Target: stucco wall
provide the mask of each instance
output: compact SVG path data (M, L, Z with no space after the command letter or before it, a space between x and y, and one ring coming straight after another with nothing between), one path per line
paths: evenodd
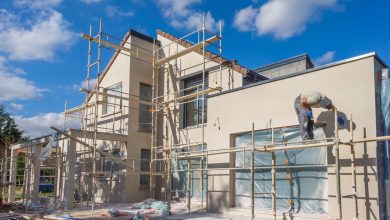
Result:
M98 116L98 132L112 132L113 126L116 133L127 135L127 140L120 145L125 148L121 150L122 158L126 158L129 163L135 162L135 167L139 169L141 153L141 149L150 149L150 133L146 132L140 132L138 128L139 118L139 104L138 100L140 83L152 84L152 65L141 58L133 57L129 57L126 52L122 51L116 57L99 84L100 87L107 88L118 83L122 83L122 96L130 99L130 101L122 100L123 109L121 109L117 105L113 114L103 114L103 105L99 105ZM131 174L132 169L132 165L123 169L128 171L128 173L118 175L117 180L111 185L103 181L97 182L97 202L128 202L141 201L149 197L149 190L140 187L140 174ZM152 51L153 47L152 43L131 35L130 35L126 42L139 47ZM98 140L96 145L100 146L104 145L110 149L112 144L110 141L102 140ZM95 101L95 94L89 101L90 103ZM92 145L92 140L87 138L86 142ZM77 149L81 150L83 145L77 144ZM93 125L93 119L87 123ZM94 130L92 126L89 130ZM130 47L127 43L125 46ZM103 100L101 96L99 100ZM118 99L116 103L120 103Z
M272 118L272 126L278 127L298 124L296 115L293 106L294 99L303 91L319 91L331 98L342 115L349 117L351 113L355 124L354 133L355 138L376 137L375 97L374 88L374 57L370 56L356 61L321 69L281 80L278 80L229 93L209 98L209 108L208 113L209 121L219 121L218 126L208 126L206 130L207 136L208 149L215 149L232 147L231 134L251 130L251 123L255 122L255 129L265 129L268 122ZM378 192L376 174L376 143L369 143L365 145L361 144L356 144L357 172L357 187L359 199L359 214L367 219L372 218L378 218L379 213L377 200ZM209 175L209 210L221 212L233 204L230 196L233 192L231 188L232 183L228 171L211 171ZM342 195L350 194L351 190L350 148L342 147L340 151L341 159L341 183ZM334 169L328 168L329 187L329 217L336 218L336 202L335 198L336 186ZM325 130L327 137L334 137L334 118L331 112L320 109L314 109L314 115L320 121L328 121ZM227 167L232 160L226 155L219 156L209 156L209 167ZM343 219L352 219L352 198L342 198ZM342 129L339 136L343 140L349 140L349 133L348 129ZM329 147L328 152L328 164L334 164L334 160Z

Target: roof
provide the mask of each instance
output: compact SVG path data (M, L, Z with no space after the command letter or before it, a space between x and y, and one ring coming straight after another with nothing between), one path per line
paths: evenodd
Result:
M160 46L160 42L154 38L152 37L139 32L132 29L130 29L128 33L130 35L138 38L153 44L154 42L158 45Z
M255 83L250 84L245 86L229 90L223 91L219 93L208 95L208 98L210 98L230 93L257 86L277 81L286 79L297 76L306 74L320 70L337 66L356 61L370 57L373 57L382 64L385 68L389 68L387 64L374 52L370 52L372 53L369 53L343 60L331 63L321 66L309 69L295 73L283 76L277 77L267 80L262 81Z
M239 64L235 61L234 60L232 61L218 55L212 52L206 50L205 53L205 57L210 60L215 62L219 62L219 59L222 59L222 64L231 68L235 71L240 73L245 76L250 76L252 77L258 75L257 73L244 66ZM157 34L170 40L175 42L184 47L187 48L191 47L194 44L182 39L180 39L168 33L161 30L157 30L156 32ZM203 51L204 50L200 49L199 50L195 50L196 53L203 55ZM266 77L261 75L260 78L267 79L269 79Z
M158 45L160 45L160 42L149 36L136 31L132 29L130 29L126 34L120 44L121 47L123 47L127 41L130 36L133 36L151 43L155 42ZM98 86L106 75L108 71L111 67L117 57L120 53L119 49L118 51L117 49L106 66L94 87L95 88ZM88 102L92 96L92 94L90 94L88 98Z
M49 135L44 135L30 139L18 142L10 145L10 147L17 146L15 145L20 145L20 147L33 146L31 145L43 144L48 142L51 140L49 140L52 135L53 134L47 134Z
M259 67L253 70L258 73L259 73L272 69L286 65L300 61L305 60L309 63L310 67L313 68L314 66L310 58L306 52L305 54L303 54L296 56L283 60L260 67Z

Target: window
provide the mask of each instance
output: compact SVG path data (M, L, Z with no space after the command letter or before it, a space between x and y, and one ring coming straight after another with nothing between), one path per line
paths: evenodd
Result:
M142 101L151 103L152 99L152 86L144 83L140 83L139 92L139 98L141 102L139 104L139 126L138 130L141 132L151 132L152 126L151 127L152 119L151 105L146 103L142 103Z
M123 107L121 105L122 101L122 100L118 98L111 96L109 95L120 96L121 96L122 90L122 83L119 83L112 86L111 86L104 90L104 102L102 112L102 114L111 114L116 112L114 111L117 111Z
M183 118L183 127L195 126L201 124L202 124L202 94L197 97L191 98L184 101ZM202 74L200 74L183 80L183 85L184 91L183 95L189 95L198 92L202 91ZM204 122L207 123L207 94L205 94L205 113ZM205 89L209 88L208 87L208 73L205 74Z
M140 170L146 172L150 171L150 163L151 153L150 149L141 149L141 155ZM149 175L147 174L141 174L140 177L140 183L141 187L145 186L149 186Z

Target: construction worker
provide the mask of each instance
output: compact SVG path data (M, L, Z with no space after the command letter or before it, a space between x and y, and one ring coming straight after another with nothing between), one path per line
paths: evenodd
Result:
M313 126L314 128L314 119L313 115L312 108L317 108L321 107L330 110L334 111L335 107L330 99L323 94L319 92L312 91L312 92L301 93L295 100L294 104L295 110L297 114L300 127L301 136L303 141L308 140L314 140ZM340 126L344 126L344 120L338 116L338 123Z

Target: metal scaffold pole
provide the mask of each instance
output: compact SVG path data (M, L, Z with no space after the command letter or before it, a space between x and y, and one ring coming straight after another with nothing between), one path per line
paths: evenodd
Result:
M255 176L255 136L254 123L252 123L252 141L251 158L250 177L250 182L251 208L251 219L253 220L255 216L254 207L255 209L255 190L254 186Z
M272 188L271 192L272 198L272 211L273 219L276 220L276 156L275 152L272 152L271 154L272 160L271 164L272 168L271 167L272 183ZM274 128L272 128L272 136L271 141L274 146L275 143L275 135Z
M151 150L150 167L149 182L150 194L150 198L154 198L154 172L153 167L154 169L155 146L155 142L156 120L156 110L157 106L156 101L157 103L156 96L156 88L155 90L156 84L155 80L156 76L156 69L155 62L156 58L155 45L155 39L153 42L153 49L152 64L153 62L152 71L152 107L151 112L152 116L151 123ZM157 54L157 59L158 57L158 52Z
M205 17L203 13L202 24L202 54L203 58L202 73L202 88L203 92L206 88L205 75L205 38L205 33L206 29L205 28ZM205 95L206 94L202 93L202 106L201 115L202 125L202 129L201 148L203 153L205 149L205 143L204 145L205 139L204 137L205 133ZM202 156L201 159L200 168L202 169L201 172L201 205L203 208L204 192L204 165L204 156Z
M94 146L93 151L93 168L92 174L93 178L92 191L92 198L93 196L92 203L92 212L93 212L95 208L96 198L96 186L97 182L96 171L96 162L97 151L96 153L97 145L97 141L98 125L97 121L99 116L98 114L99 108L98 104L99 100L99 89L97 89L96 92L95 96L94 113L94 130L93 143L92 145ZM102 21L100 17L99 27L98 40L98 45L97 66L97 79L99 82L100 78L100 68L101 50L102 26Z
M339 150L339 137L338 118L338 114L337 109L335 109L334 114L335 131L334 144L335 142L334 149L334 153L333 151L335 158L335 165L336 173L335 171L336 177L336 193L337 211L337 219L342 219L342 215L341 198L341 188L340 173L340 169Z
M356 183L356 171L355 152L355 146L353 142L354 138L353 129L353 118L351 114L350 117L350 123L349 127L350 131L350 138L351 164L352 190L351 194L352 194L354 204L353 209L353 211L354 215L353 220L358 220L358 199Z

